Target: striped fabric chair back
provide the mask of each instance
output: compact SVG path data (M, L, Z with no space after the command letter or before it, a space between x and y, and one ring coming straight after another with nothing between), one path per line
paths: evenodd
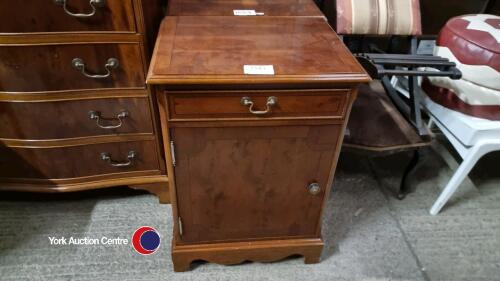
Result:
M336 0L337 20L337 33L343 35L355 34L378 35L421 35L422 31L421 24L420 5L419 0Z

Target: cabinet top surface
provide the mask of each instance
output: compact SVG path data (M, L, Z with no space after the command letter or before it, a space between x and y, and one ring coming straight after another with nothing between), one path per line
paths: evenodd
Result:
M233 16L233 10L254 10L267 16L314 16L323 17L322 13L316 5L313 0L170 0L169 5L168 14L174 16Z
M166 17L161 25L147 80L149 84L177 85L204 84L244 84L343 83L362 83L370 81L370 78L324 19L317 17L230 17L204 16L196 17L186 16L184 17ZM244 65L273 65L274 75L245 74Z

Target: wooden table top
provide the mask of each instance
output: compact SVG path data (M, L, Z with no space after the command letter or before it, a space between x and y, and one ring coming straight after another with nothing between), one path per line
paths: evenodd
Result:
M218 17L214 16L198 17L166 17L161 25L147 80L148 84L178 85L219 84L274 84L319 83L324 84L337 83L363 83L371 80L368 75L324 19L317 17ZM244 65L274 65L274 75L252 75L244 74Z
M233 16L233 10L254 10L257 12L264 13L265 16L315 16L322 17L324 16L316 5L313 0L169 0L168 15L175 16Z

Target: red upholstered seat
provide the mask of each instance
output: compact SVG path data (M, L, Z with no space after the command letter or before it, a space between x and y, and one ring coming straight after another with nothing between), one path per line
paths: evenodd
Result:
M445 26L438 37L435 55L445 57L456 63L464 77L459 80L452 80L448 78L429 78L434 87L424 82L424 89L432 100L448 108L473 116L494 120L500 120L500 17L493 15L468 15L452 18Z

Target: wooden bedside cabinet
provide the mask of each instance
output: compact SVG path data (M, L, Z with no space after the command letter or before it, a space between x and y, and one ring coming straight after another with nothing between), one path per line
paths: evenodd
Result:
M246 0L168 0L167 14L170 16L234 16L234 10L243 10L242 13L254 11L257 15L266 16L311 16L324 17L323 13L316 5L313 0L254 0L250 1Z
M296 254L304 255L306 263L318 262L323 246L321 238L321 214L330 191L339 152L351 106L356 96L356 85L370 81L369 77L322 18L291 17L167 17L162 23L147 81L156 86L168 168L174 218L174 237L172 255L175 271L187 270L191 262L198 259L224 264L240 263L246 260L259 261L272 261ZM245 64L248 71L262 69L254 65L272 65L275 75L244 74Z

